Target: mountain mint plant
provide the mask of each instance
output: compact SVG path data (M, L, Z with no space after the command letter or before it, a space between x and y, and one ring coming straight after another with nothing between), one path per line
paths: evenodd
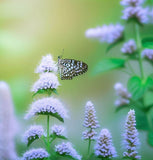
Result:
M96 133L95 129L100 127L100 126L97 120L96 113L93 103L90 101L89 100L86 104L85 109L85 118L83 126L87 128L88 129L84 131L83 134L83 138L84 140L88 140L89 141L88 148L88 156L90 152L90 149L91 141L96 139L97 131Z
M23 137L24 141L29 148L36 140L40 140L43 141L44 147L42 148L35 149L31 149L23 154L22 160L50 160L55 159L58 157L63 157L62 159L64 159L64 157L69 157L71 159L81 160L81 157L73 147L71 143L67 142L68 143L62 142L61 144L54 146L52 144L56 139L67 140L67 138L64 133L65 129L62 125L58 125L54 124L52 127L50 123L51 118L55 118L61 122L64 123L65 118L68 118L67 111L61 101L54 96L50 96L54 93L57 94L57 89L59 85L60 85L56 74L57 70L57 66L52 57L49 53L48 55L43 57L41 62L39 66L37 67L36 72L36 73L40 73L40 77L34 84L31 90L33 92L33 96L37 96L39 94L44 94L48 96L33 101L26 115L25 114L25 119L29 119L37 116L38 118L41 114L46 121L48 126L44 127L40 125L32 125L25 133Z
M136 115L137 125L135 126L133 123L133 127L137 127L137 129L143 130L148 132L148 136L147 140L149 145L153 146L153 116L151 113L153 106L153 99L148 97L153 97L153 74L152 70L153 60L153 36L144 36L143 32L146 26L149 27L152 23L152 12L152 7L148 7L153 5L153 0L121 0L120 3L122 7L121 20L115 24L105 25L89 29L84 33L87 38L97 39L102 43L107 43L108 45L106 53L110 52L108 56L112 53L111 58L104 58L99 61L93 69L92 74L94 75L98 74L112 70L117 69L124 72L128 74L127 90L121 83L116 83L114 88L119 98L115 101L116 111L118 111L124 108L130 109L134 109ZM133 150L127 151L124 155L128 157L137 157L137 154L133 154ZM118 57L113 56L113 51L114 47L120 47ZM132 115L132 111L130 111L130 112Z
M33 96L37 96L39 94L44 94L48 96L38 99L33 101L29 108L25 117L26 120L41 116L45 119L47 126L37 125L31 125L29 129L25 132L23 136L23 140L29 149L23 155L22 160L52 160L59 159L63 160L65 159L82 160L80 159L86 160L98 158L103 159L114 159L118 156L115 148L113 144L111 134L108 129L102 129L98 137L96 129L100 127L99 123L96 116L96 111L92 102L88 100L85 106L85 117L83 125L86 129L83 133L82 139L88 141L88 150L87 154L83 157L79 155L74 147L71 142L65 142L69 139L66 134L66 130L64 126L55 124L51 125L50 122L51 118L55 118L62 123L64 123L64 121L68 116L67 111L61 101L54 96L50 96L54 93L58 93L56 90L60 84L56 75L53 71L57 70L52 66L56 67L55 63L51 57L51 55L47 55L45 58L44 56L41 64L37 68L37 73L41 73L40 78L34 85L32 90ZM139 146L138 132L136 128L135 110L130 110L128 114L125 126L124 136L124 140L125 150L122 158L138 159L142 158L138 154L137 149ZM128 103L124 103L125 106L131 102L132 94L120 83L116 83L114 88L119 99L117 101L121 104L116 106L122 107L124 99ZM39 140L42 146L38 148L31 147L31 146ZM91 144L92 140L94 144L94 148ZM58 144L56 144L56 139L60 139L58 140ZM46 60L46 65L45 63L44 59ZM43 69L44 73L41 72Z

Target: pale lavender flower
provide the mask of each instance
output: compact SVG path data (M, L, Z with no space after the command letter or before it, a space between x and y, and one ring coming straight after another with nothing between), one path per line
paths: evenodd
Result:
M58 136L64 136L64 134L65 128L63 126L59 125L54 125L51 127L51 131L52 133L57 135Z
M90 101L89 100L86 104L85 109L85 119L83 125L84 127L89 128L89 131L87 130L82 133L83 137L81 138L86 139L95 139L95 137L97 134L98 133L93 130L100 127L100 126L97 120L96 113L93 103Z
M36 81L33 86L31 90L31 91L36 93L38 90L43 89L58 89L56 88L60 85L57 77L54 73L43 73L39 75L41 76L40 77L39 80Z
M153 49L144 49L142 52L142 57L144 57L152 61L153 61Z
M40 148L36 149L32 149L24 153L22 160L31 160L38 159L42 160L49 157L49 156L48 152L44 149L43 148Z
M27 145L28 143L28 141L32 139L40 138L44 133L44 130L42 126L38 125L34 125L30 127L25 133L23 139L24 137L24 141Z
M119 107L122 106L126 105L130 103L130 100L122 98L120 98L115 101L115 106Z
M89 100L86 104L85 109L85 118L83 126L87 128L90 128L95 129L99 127L98 121L97 120L96 113L93 103L90 101Z
M102 158L112 158L117 156L116 151L112 143L112 137L108 129L102 129L97 140L97 142L95 146L95 155Z
M55 62L54 60L53 62L53 58L51 54L47 54L46 56L43 56L41 61L38 67L37 67L35 72L37 73L50 72L57 72L58 68L56 63Z
M25 119L28 119L34 116L39 115L48 115L55 116L55 114L58 114L60 120L61 118L62 120L66 118L67 116L67 111L64 107L62 103L57 99L52 97L47 97L49 98L43 98L36 101L32 103L28 112L25 117Z
M115 106L119 107L125 105L129 104L130 102L129 98L130 99L131 98L131 94L128 92L127 88L124 87L122 83L119 82L115 84L114 87L114 88L116 92L117 96L119 96L119 100L118 98L115 102Z
M120 4L124 6L138 6L144 3L145 0L121 0Z
M126 157L138 159L141 159L141 156L138 155L137 148L139 145L138 132L136 128L135 112L134 110L130 110L128 113L125 125L124 143L127 151L123 153L123 156Z
M127 54L133 54L136 50L137 49L136 42L132 39L128 41L129 42L124 43L122 49L121 47L121 52Z
M12 100L12 98L9 86L8 85L6 82L0 81L0 159L3 160L16 160L17 158L17 154L16 154L14 138L17 132L18 128L18 126L14 112L14 106Z
M81 160L81 157L73 147L71 143L69 142L66 143L64 142L60 144L55 146L56 149L55 149L58 154L63 155L68 155L74 158L74 159Z
M101 42L112 43L116 42L118 40L123 37L124 26L123 28L123 26L119 24L114 25L110 24L112 25L104 25L101 27L92 28L87 30L85 34L87 38L90 38L97 39Z
M97 132L92 129L91 130L87 131L89 130L86 130L82 133L83 137L83 139L88 140L86 139L95 140L96 138Z
M125 99L131 98L131 94L128 92L127 88L124 87L122 83L119 82L115 84L114 87L115 90L117 95L123 98L127 98Z
M149 19L148 18L148 8L143 8L140 6L135 7L129 6L131 7L127 7L123 10L123 14L122 19L127 20L132 19L130 18L135 18L139 21L137 22L143 23L147 23Z

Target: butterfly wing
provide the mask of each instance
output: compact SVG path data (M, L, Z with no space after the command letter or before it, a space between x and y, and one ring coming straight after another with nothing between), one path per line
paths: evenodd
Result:
M63 80L72 79L74 77L84 73L88 70L88 65L85 63L81 61L79 61L72 59L59 59L58 63L60 74L61 79Z

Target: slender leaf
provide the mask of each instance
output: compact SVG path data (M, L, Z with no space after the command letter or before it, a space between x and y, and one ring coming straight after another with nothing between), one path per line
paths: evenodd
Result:
M143 38L142 41L142 46L145 48L153 49L153 37L146 37L148 38Z
M129 78L128 85L128 89L131 94L132 94L132 98L135 100L136 100L142 97L144 93L145 89L143 85L142 86L142 82L140 78L136 76L132 77L130 80Z
M129 104L130 105L125 105L117 107L116 106L116 110L114 111L118 112L123 109L126 108L127 108L131 105Z
M139 110L137 106L135 106L134 108L135 110L136 116L136 120L137 124L136 122L136 128L140 130L149 130L149 127L147 117L145 113L146 112L143 112L140 108Z
M141 24L137 17L132 17L125 22L130 23L134 23L135 24L136 23L141 26L143 26L142 22Z
M56 118L62 122L64 122L64 119L56 112L57 113L45 112L39 112L41 113L37 113L37 115L49 115Z
M125 63L125 60L123 59L112 58L108 59L103 59L99 62L97 63L92 72L92 75L96 75L102 73L115 69L119 68L123 68Z
M107 53L113 48L117 45L124 41L124 37L122 37L116 41L113 43L112 43L107 47L106 52Z
M49 136L54 139L59 138L60 139L67 140L68 138L62 135L57 135L54 133Z
M47 94L51 95L52 93L52 92L56 94L58 94L56 89L54 87L53 89L51 88L47 89L40 89L35 93L34 93L32 97L36 96L38 94Z
M131 94L132 94L132 98L135 100L136 100L142 97L146 91L150 89L152 86L153 88L153 79L150 77L149 77L144 81L143 81L139 78L141 77L135 76L131 78L130 78L128 82L128 89Z
M28 139L27 147L28 146L29 147L35 140L39 139L38 135L34 136L30 136Z
M56 153L57 155L61 157L70 158L68 159L78 160L70 155L64 154L66 153L60 154L57 152Z
M147 79L145 84L147 89L153 88L153 78L149 76Z

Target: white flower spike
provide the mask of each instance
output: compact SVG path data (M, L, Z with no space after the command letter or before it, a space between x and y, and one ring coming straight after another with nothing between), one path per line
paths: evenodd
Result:
M38 67L37 67L35 72L37 73L52 72L57 72L58 68L56 63L55 62L54 60L53 62L53 58L51 54L47 54L46 56L43 56L41 61Z
M97 140L97 142L95 146L95 154L97 157L106 158L112 158L117 156L116 151L112 143L112 137L108 129L102 129Z
M59 85L58 77L53 73L42 73L41 75L40 73L40 78L35 82L31 90L31 91L36 93L38 90L45 89L45 90L48 89L57 89L60 84Z
M87 30L85 34L87 38L89 38L98 39L100 42L113 43L120 39L121 37L122 39L124 28L123 26L119 24L114 25L110 24L112 25L104 25L101 27L92 28Z
M56 150L56 152L60 154L61 155L68 155L74 158L74 159L81 160L81 157L76 151L73 147L71 143L69 142L65 143L64 141L63 143L55 146Z
M27 145L29 141L29 140L39 138L43 135L44 135L44 130L42 126L38 125L34 125L30 127L25 133L23 139L24 137L24 141Z
M25 119L28 119L34 116L41 115L49 115L53 116L57 118L56 116L58 115L59 120L63 120L62 121L67 117L67 111L64 107L62 103L57 99L52 97L48 97L50 98L43 98L36 101L32 103L28 112L25 117Z
M37 149L32 149L24 153L23 156L22 160L32 160L37 159L42 160L49 157L49 156L48 152L44 149L43 148L39 148Z
M140 143L139 142L138 136L138 132L136 128L135 112L134 110L130 110L128 113L125 125L124 141L125 146L127 151L123 153L123 156L126 157L130 158L141 159L141 156L138 155L137 148L138 147Z

